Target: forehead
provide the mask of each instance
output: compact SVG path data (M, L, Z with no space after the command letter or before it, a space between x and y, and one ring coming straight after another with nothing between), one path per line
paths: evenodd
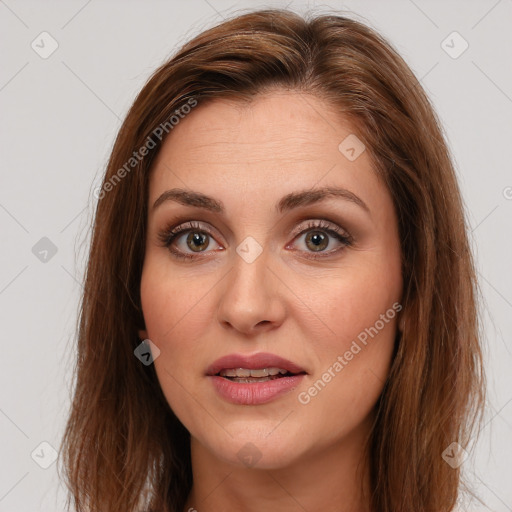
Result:
M227 152L228 159L241 158L249 163L283 158L301 160L305 157L312 160L318 159L318 152L333 143L332 138L338 139L341 135L352 133L352 128L335 113L332 107L316 97L303 93L283 91L276 91L257 96L248 104L235 100L217 99L198 106L175 127L166 140L161 151L163 157L168 152L177 153L182 158L192 161L201 161L208 158L209 150L220 156ZM185 143L187 151L179 150Z
M363 151L357 159L351 161L340 152L339 145L350 136L354 137L354 128L329 104L310 94L287 91L275 91L257 97L249 104L224 99L217 99L196 107L174 127L164 142L153 166L150 184L150 202L166 189L176 187L200 190L208 195L234 197L244 194L249 201L277 200L287 191L322 186L343 186L362 196L377 193L380 186L367 151Z

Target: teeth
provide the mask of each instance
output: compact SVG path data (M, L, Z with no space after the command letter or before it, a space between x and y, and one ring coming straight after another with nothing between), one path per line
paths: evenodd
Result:
M235 369L225 369L220 371L220 375L224 377L232 377L245 378L250 377L261 378L270 376L274 376L280 374L285 374L289 372L287 370L274 367L270 367L272 368L254 369L237 368Z
M253 378L233 378L229 379L234 382L241 383L246 383L263 382L273 380L273 378L277 378L277 377L273 376L275 377L270 377L260 378L256 380Z

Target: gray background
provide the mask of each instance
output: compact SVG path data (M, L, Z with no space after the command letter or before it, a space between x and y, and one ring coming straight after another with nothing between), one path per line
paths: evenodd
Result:
M1 227L0 304L2 335L0 406L0 512L54 511L63 509L64 490L52 461L52 447L58 450L69 405L74 352L73 341L81 283L89 240L89 227L95 202L92 191L99 184L115 135L128 108L151 72L184 41L239 9L286 5L301 13L309 6L319 12L338 8L379 30L396 47L420 79L441 117L454 158L468 211L483 296L484 346L489 384L489 403L481 438L462 467L487 505L461 503L464 510L512 511L512 418L511 337L512 293L511 252L512 176L512 0L450 1L417 0L329 2L237 2L220 0L166 1L84 1L39 2L0 0L1 63L0 68L1 152L0 223ZM51 49L51 38L39 35L46 30L58 44L57 50L45 59L40 54ZM464 40L447 36L456 30L470 46L456 58L452 57L463 49Z

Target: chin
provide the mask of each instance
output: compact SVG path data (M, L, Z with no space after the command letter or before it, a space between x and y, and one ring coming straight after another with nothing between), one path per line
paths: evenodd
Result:
M215 457L240 468L253 469L261 469L268 470L284 468L292 464L300 455L297 450L297 446L301 446L301 443L294 442L288 430L285 437L274 436L274 434L267 435L270 430L265 432L265 434L257 433L252 434L246 430L245 431L232 433L233 438L226 436L221 443L216 442L210 443L210 448Z

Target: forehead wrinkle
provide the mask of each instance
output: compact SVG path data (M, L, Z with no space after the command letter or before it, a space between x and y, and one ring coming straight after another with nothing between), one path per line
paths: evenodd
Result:
M289 137L284 140L294 140L294 145L287 144L282 140L274 140L269 143L228 141L203 142L196 145L179 144L180 149L176 152L170 151L174 156L180 159L199 163L204 162L212 166L212 153L208 150L215 150L215 160L222 160L223 166L232 163L238 163L241 159L245 162L264 162L273 161L280 162L284 160L292 162L310 161L318 161L325 158L326 152L326 144L296 137Z

